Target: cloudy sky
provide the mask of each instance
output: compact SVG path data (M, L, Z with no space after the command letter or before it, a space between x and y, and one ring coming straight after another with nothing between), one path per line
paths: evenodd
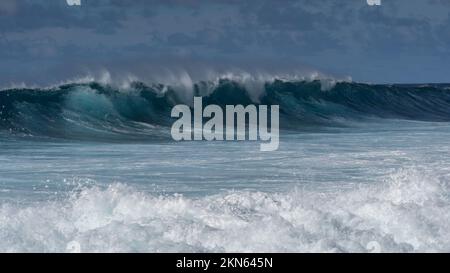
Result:
M224 71L234 69L271 72L316 71L341 78L350 76L354 81L373 82L450 82L450 0L382 0L382 6L369 6L365 0L204 0L81 0L82 6L69 6L65 0L0 0L0 86L15 83L42 84L55 82L103 70L107 70L116 75L128 74L140 77L167 70L184 70L192 72L203 70Z

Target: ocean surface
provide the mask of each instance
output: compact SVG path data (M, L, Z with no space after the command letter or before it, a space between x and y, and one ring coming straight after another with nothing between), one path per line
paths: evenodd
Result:
M120 88L95 82L67 84L49 88L13 88L0 91L0 252L337 252L450 252L450 85L374 85L344 82L298 81L276 80L255 85L223 79L213 82L198 82L188 89L165 85L136 83ZM178 103L189 103L193 95L203 95L205 104L280 104L280 148L273 152L261 152L256 141L224 142L174 142L170 136L170 109Z

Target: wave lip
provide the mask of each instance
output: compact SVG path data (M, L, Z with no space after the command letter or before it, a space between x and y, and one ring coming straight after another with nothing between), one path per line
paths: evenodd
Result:
M164 139L169 137L168 127L174 122L170 117L170 111L173 106L180 103L189 103L193 96L204 96L204 105L211 104L225 105L230 104L255 104L280 105L280 125L282 129L302 130L306 128L326 126L346 126L354 121L365 121L369 119L400 119L424 121L446 122L450 121L450 90L448 85L374 85L346 82L326 83L317 80L311 81L293 81L276 79L253 87L234 80L222 79L214 82L202 81L194 84L189 92L175 87L158 84L146 85L136 81L125 89L94 82L67 84L48 89L30 89L20 88L0 91L0 132L7 132L16 135L41 136L74 139Z

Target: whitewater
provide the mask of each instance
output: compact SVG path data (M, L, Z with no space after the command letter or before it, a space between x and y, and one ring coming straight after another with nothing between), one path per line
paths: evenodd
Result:
M193 95L203 95L206 102L212 104L280 104L280 146L278 151L267 153L258 151L258 142L173 142L170 137L170 108L185 100L175 89L165 85L136 83L125 89L94 82L63 85L46 89L32 88L17 88L0 91L0 252L335 252L450 252L450 106L450 92L447 85L375 85L341 82L325 88L320 81L291 81L275 80L264 84L257 96L240 83L230 80L215 82L197 82L193 88Z

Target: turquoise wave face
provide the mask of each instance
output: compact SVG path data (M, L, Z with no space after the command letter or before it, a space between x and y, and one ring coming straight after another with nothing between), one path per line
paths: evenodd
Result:
M338 83L326 89L320 81L287 81L277 80L263 84L255 91L238 82L223 79L217 82L198 82L188 90L180 90L174 87L159 84L147 85L140 83L134 83L126 89L122 89L94 82L83 84L70 84L48 89L12 89L0 91L0 130L4 135L53 137L73 139L112 140L162 140L171 138L168 129L174 120L170 118L170 112L173 106L180 103L190 104L193 96L203 96L204 104L231 105L240 104L244 105L253 104L280 105L280 125L282 129L299 131L333 127L351 126L355 122L365 122L375 119L401 119L423 121L450 121L450 90L448 85L373 85L344 82Z

